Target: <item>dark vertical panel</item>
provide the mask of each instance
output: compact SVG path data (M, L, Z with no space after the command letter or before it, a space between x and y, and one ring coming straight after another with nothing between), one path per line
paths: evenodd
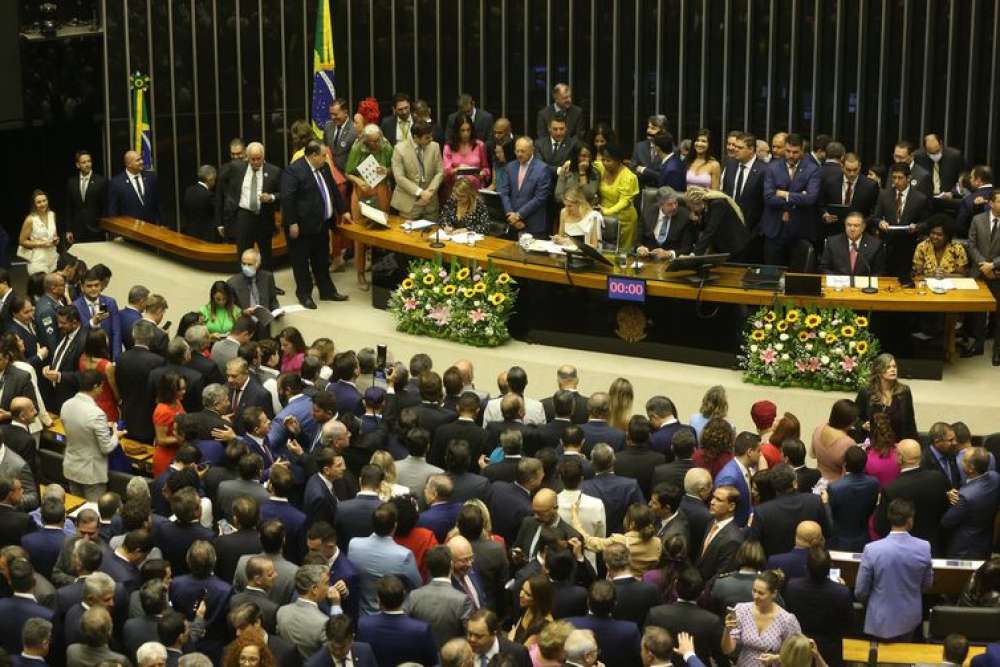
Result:
M705 18L703 11L704 4L702 0L687 0L683 20L683 29L685 33L682 57L683 80L681 84L682 100L682 134L683 138L692 138L700 126L702 74L702 29Z
M185 1L172 4L173 70L173 107L177 155L176 166L178 189L178 195L189 184L195 181L198 162L194 101L195 87L191 32L192 18L190 4Z
M457 93L468 93L478 100L480 96L481 82L481 65L480 50L482 31L482 24L479 11L479 3L471 3L465 6L462 28L462 39L457 45L457 58L464 64L461 84L457 88ZM452 111L456 100L446 97L443 101L444 107L436 112L442 120Z
M636 124L637 138L641 139L645 129L645 121L648 116L655 113L663 113L670 116L669 110L665 111L666 103L672 96L671 92L663 87L661 67L664 35L660 29L662 23L663 4L662 0L644 0L640 3L640 10L637 18L639 38L639 63L635 73L639 78L639 93L638 97L639 109Z
M703 89L703 100L701 114L705 119L701 124L711 129L715 138L715 151L718 157L720 142L726 131L732 129L728 121L723 115L724 105L727 115L731 107L727 104L731 88L726 81L725 54L728 49L732 53L730 47L732 36L732 30L726 31L726 3L709 1L703 4L709 10L705 18L704 49L703 53L704 63L702 71Z
M769 93L771 106L768 118L772 132L793 130L788 125L788 111L790 107L790 86L792 70L792 62L801 56L792 52L792 10L794 0L772 0L772 38L773 42L770 46L772 57L772 85Z
M254 0L240 0L240 27L239 32L240 54L239 72L241 79L243 132L248 141L258 141L262 140L261 93L259 81L260 71L259 64L261 44L260 45L258 3Z
M150 72L152 92L150 110L150 118L153 135L153 165L156 169L160 192L160 201L164 219L168 223L175 220L179 212L174 190L178 185L175 176L174 166L177 158L177 146L174 140L175 118L172 114L174 99L170 85L172 65L169 45L171 25L168 5L164 3L149 3L149 13L144 16L151 21L147 30L147 40L144 45L148 51L150 41L159 46L152 51Z
M982 127L974 121L977 101L984 97L977 91L982 84L988 88L988 78L981 77L981 72L985 69L982 65L985 59L977 56L977 51L991 32L987 32L990 23L983 21L982 0L972 0L968 9L968 30L965 34L969 35L968 42L968 55L962 62L967 68L967 82L965 100L966 105L964 120L964 153L975 161L979 162L983 152L976 141Z
M656 83L659 90L661 102L658 111L668 116L671 131L675 136L675 141L679 142L683 138L680 134L679 129L680 120L678 116L677 93L679 85L679 45L681 30L679 19L680 8L679 3L667 0L663 0L663 14L657 18L657 31L662 34L662 46L659 55L661 62L661 74Z
M751 54L746 73L749 80L750 102L750 125L768 142L771 126L767 115L770 110L769 93L770 76L769 71L771 61L769 32L771 0L752 0L751 31Z
M420 98L427 100L430 104L434 104L437 80L440 73L436 71L436 54L435 41L433 37L435 29L435 0L419 0L416 9L420 36L417 41L419 56L417 83ZM383 102L380 97L380 101L383 105L383 116L387 115L392 112L388 101Z
M372 4L373 8L372 24L374 28L374 59L371 66L374 72L374 85L371 90L371 94L376 97L379 101L389 103L394 94L402 90L393 88L392 36L391 5L391 0L374 0ZM434 98L430 98L432 105Z
M570 82L569 61L570 36L571 32L569 17L571 0L551 0L551 22L549 30L550 42L550 60L549 67L551 86L558 82ZM546 90L538 103L539 107L545 104L550 91ZM580 91L574 90L574 103L581 105Z
M524 108L525 104L525 77L528 73L524 42L525 30L523 19L526 0L506 0L506 44L507 58L506 100L507 116L511 121L514 134L526 133L535 135L533 123L529 127L526 123Z
M501 105L501 42L502 23L500 15L501 9L501 0L484 0L484 9L486 15L483 22L485 31L484 35L486 68L487 75L483 83L483 97L480 101L483 107L493 113L495 117L499 117L503 112Z
M239 85L235 43L237 30L235 11L235 0L217 0L217 13L216 36L218 47L218 98L220 135L219 139L224 157L228 155L228 141L235 137L243 137L240 128L239 116L237 112L237 92Z
M284 128L290 124L289 118L285 114L285 107L288 97L282 93L285 89L285 80L282 68L283 53L281 43L284 34L281 30L282 15L280 3L269 0L264 0L260 5L263 10L261 17L260 29L264 37L261 55L263 64L262 71L264 100L263 104L264 114L262 138L269 161L282 165L286 149L284 143ZM337 61L335 52L335 66Z
M988 122L986 163L991 164L996 143L996 113L990 113ZM998 69L998 50L993 47L990 68L989 93L989 99L996 100ZM994 0L993 5L992 40L992 44L1000 43L1000 0Z
M124 48L112 48L107 51L108 65L108 86L109 108L107 112L109 129L107 141L110 153L105 169L109 176L121 170L123 153L130 148L129 127L129 119L130 107L127 83L129 72L126 60L127 52ZM107 0L107 16L106 31L109 44L118 44L122 46L125 42L126 18L121 0Z
M307 117L308 111L304 101L310 97L312 80L304 77L302 71L303 63L308 57L311 63L314 33L309 32L309 25L314 27L315 15L310 19L304 30L302 4L297 0L285 0L284 13L285 69L283 73L287 87L285 97L287 107L282 115L280 131L284 137L280 148L286 153L282 156L275 145L268 153L270 159L277 164L286 164L294 150L290 140L286 149L284 139L288 137L288 128L295 119ZM336 89L339 96L345 92L345 79L351 75L347 68L341 69L344 60L340 58L340 52L335 52L337 69L335 73L336 81ZM333 18L335 35L342 16L334 9Z
M603 121L610 124L612 113L611 94L612 70L612 55L613 47L611 31L608 27L612 22L612 3L608 1L597 0L593 17L593 26L597 28L592 34L595 39L591 52L594 62L593 68L591 73L594 92L592 103L594 108L592 124ZM617 132L620 128L614 128Z
M477 51L473 47L477 40L473 41L474 33L468 24L461 26L465 37L460 42L456 37L459 30L459 22L457 12L449 10L443 2L440 15L441 27L441 62L439 74L441 78L441 98L438 102L438 107L434 109L434 116L442 125L448 114L455 110L455 105L458 95L466 90L458 78L458 63ZM474 16L470 4L463 13L466 21ZM463 70L463 77L467 78L470 70L466 66Z

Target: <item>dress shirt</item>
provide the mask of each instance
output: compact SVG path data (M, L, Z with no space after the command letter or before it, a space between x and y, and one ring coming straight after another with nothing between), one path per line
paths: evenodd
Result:
M257 170L257 180L255 192L251 192L251 184L255 170L251 165L246 172L242 184L239 204L239 208L249 211L254 211L253 199L258 197L261 191L263 176L263 167Z
M702 553L704 553L708 548L712 540L730 523L734 520L735 515L720 521L716 521L709 525L708 531L703 546Z
M396 121L397 126L396 131L396 143L409 139L410 135L410 130L413 124L412 117L408 120L402 121L397 116Z
M654 236L658 243L664 243L668 237L673 216L668 217L661 211L659 212L657 224L654 230Z
M90 180L92 175L92 172L85 175L81 174L80 177L80 190L81 200L85 200L86 192Z
M141 177L141 173L135 174L127 171L128 178L138 196L140 201L144 201L145 192L144 191L144 185Z

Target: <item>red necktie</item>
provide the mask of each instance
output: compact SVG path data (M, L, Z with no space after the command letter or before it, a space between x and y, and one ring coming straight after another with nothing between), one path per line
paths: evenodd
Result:
M853 195L853 182L848 179L843 204L849 206L851 203Z
M849 253L850 265L852 274L854 273L858 256L858 252L856 242L850 242Z

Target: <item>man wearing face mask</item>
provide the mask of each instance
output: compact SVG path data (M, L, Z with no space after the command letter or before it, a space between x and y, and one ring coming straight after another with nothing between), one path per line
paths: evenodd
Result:
M273 273L261 267L261 256L255 248L248 248L241 254L241 273L232 276L226 281L235 296L235 303L242 310L242 314L252 317L258 323L257 338L269 337L271 317L268 311L272 311L280 307L277 298L278 291L276 287Z
M932 193L935 197L939 195L946 200L951 199L953 191L959 179L961 172L965 170L965 161L963 155L958 149L944 145L941 135L934 133L930 133L924 136L923 148L914 153L914 161L930 173L932 178Z

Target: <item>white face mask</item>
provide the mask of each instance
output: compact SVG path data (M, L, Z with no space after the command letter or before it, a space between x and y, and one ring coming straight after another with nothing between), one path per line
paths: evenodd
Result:
M255 277L257 270L255 266L243 264L242 267L242 272L245 277L250 278Z
M935 154L928 153L929 158L935 163L940 161L943 156L943 152L939 152L937 153L933 153Z

